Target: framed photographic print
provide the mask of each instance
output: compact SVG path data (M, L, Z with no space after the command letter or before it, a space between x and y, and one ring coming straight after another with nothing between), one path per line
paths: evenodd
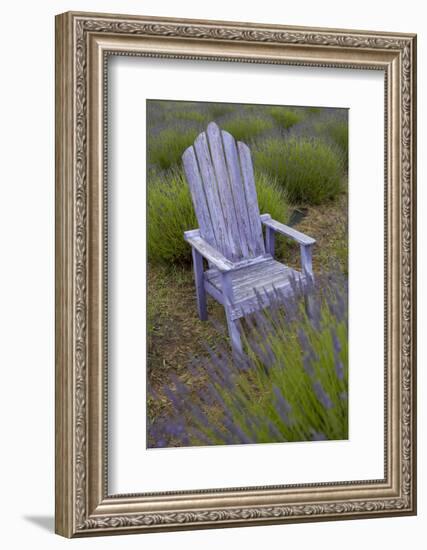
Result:
M415 179L416 35L68 12L56 19L56 532L67 537L310 521L416 514L415 333Z

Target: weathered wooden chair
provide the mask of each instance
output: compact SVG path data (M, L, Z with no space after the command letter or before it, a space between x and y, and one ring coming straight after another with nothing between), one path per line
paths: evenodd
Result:
M294 291L293 278L303 283L313 278L311 254L314 239L272 219L268 213L260 215L257 198L251 155L248 146L241 142L236 142L232 135L221 129L213 122L196 139L193 146L187 148L182 157L185 174L190 188L193 203L200 228L184 232L184 238L192 247L196 291L199 316L201 320L207 320L206 292L224 306L233 350L242 353L242 347L238 323L238 319L263 307L268 306L269 300L276 299L278 295L285 296ZM300 243L302 273L274 260L275 232L280 233ZM203 258L207 260L209 267L205 272ZM263 236L262 226L266 228L265 243Z

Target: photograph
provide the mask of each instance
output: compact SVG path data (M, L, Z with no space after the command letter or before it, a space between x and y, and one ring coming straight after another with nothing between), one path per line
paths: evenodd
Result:
M300 547L302 530L345 520L414 516L417 512L417 334L416 126L417 106L417 19L395 12L394 20L383 19L388 6L369 10L371 23L356 29L356 8L339 22L332 11L313 3L309 22L304 8L298 21L273 5L269 15L264 5L240 22L241 6L228 21L218 9L215 18L194 18L191 11L136 14L69 11L55 15L55 454L55 533L70 538L215 529L286 524ZM42 198L39 188L30 176L28 188ZM20 206L40 211L19 195ZM37 161L45 168L45 156L37 153ZM51 111L51 96L42 94ZM349 534L350 547L358 539Z
M348 412L349 395L348 356L348 209L349 109L307 106L244 104L146 99L147 369L147 448L161 448L345 440L349 439Z

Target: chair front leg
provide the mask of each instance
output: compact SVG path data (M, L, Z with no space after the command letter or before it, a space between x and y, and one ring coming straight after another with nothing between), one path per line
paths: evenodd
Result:
M308 292L304 292L304 297L305 309L309 318L313 318L314 312L314 305L310 290L314 281L314 276L312 266L312 245L300 245L301 254L301 258L302 270L308 281Z
M305 276L312 281L314 280L312 265L312 244L307 245L300 245L301 259L302 270Z
M194 248L192 248L192 253L194 273L196 292L198 312L200 319L203 321L207 320L208 316L207 309L206 297L206 293L204 285L204 273L203 258L201 254Z
M243 354L243 350L240 333L238 320L233 319L232 315L233 299L233 292L231 276L232 272L223 272L221 275L221 286L224 299L224 305L226 316L229 333L232 345L233 352L238 356Z

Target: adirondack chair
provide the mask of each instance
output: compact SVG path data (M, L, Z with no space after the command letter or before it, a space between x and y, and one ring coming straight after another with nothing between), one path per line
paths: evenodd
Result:
M220 129L216 123L210 122L206 131L199 135L192 146L187 148L182 157L185 175L190 188L192 199L200 229L185 231L184 238L191 245L199 316L201 320L207 320L206 292L224 306L232 347L235 352L242 353L242 347L238 319L267 305L279 295L284 297L293 291L292 277L303 283L313 278L312 263L312 248L314 239L271 218L268 213L260 215L257 198L250 150L246 144L236 141L230 133ZM275 239L276 231L300 244L302 273L274 260ZM203 258L207 261L209 267L205 271ZM263 236L263 225L265 229L265 242Z

